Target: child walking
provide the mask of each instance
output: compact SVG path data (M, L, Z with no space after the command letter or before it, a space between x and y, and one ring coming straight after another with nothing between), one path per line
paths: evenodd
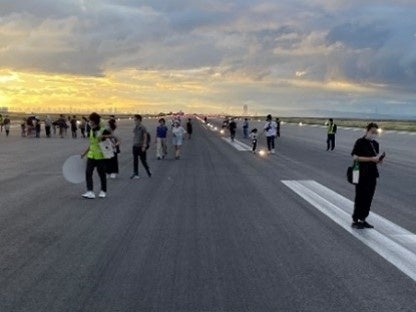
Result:
M257 144L257 132L258 132L257 128L255 128L251 130L249 137L251 139L252 143L252 153L255 154L256 154Z

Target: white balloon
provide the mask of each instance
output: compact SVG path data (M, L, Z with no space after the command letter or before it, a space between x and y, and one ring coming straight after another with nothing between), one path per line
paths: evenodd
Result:
M85 159L82 159L80 155L73 155L66 159L66 160L63 165L62 170L64 178L69 182L76 184L77 184L81 183L85 181L86 161Z

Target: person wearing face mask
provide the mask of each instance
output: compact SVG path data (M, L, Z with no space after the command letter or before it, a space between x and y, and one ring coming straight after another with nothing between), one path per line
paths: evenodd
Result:
M375 192L377 179L379 175L377 164L382 163L385 153L379 155L379 144L375 139L378 133L378 125L375 123L369 123L366 128L366 135L356 141L351 154L354 160L359 162L359 177L358 184L356 184L354 207L354 211L352 217L353 220L352 227L360 229L367 228L372 228L374 227L365 220L369 214L372 201Z
M133 179L140 179L138 168L139 170L139 163L138 161L139 157L149 177L152 175L149 167L147 161L147 149L150 143L149 140L149 136L146 128L142 124L142 116L137 114L134 117L135 127L133 130L134 135L132 153L133 151L133 173L130 178Z
M99 143L107 138L112 137L103 134L104 128L100 126L100 115L94 112L89 117L89 122L91 129L89 135L90 144L86 151L81 155L81 158L87 156L86 180L87 188L87 192L81 196L88 199L95 199L95 194L93 190L93 172L96 167L100 178L101 186L101 190L99 194L99 198L105 198L107 190L106 171L106 166L105 168L106 161L100 147Z

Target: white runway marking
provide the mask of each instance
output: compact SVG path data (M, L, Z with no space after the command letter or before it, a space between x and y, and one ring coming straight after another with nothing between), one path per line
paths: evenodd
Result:
M235 141L233 143L230 138L228 138L222 137L222 139L238 150L241 151L251 151L251 147L248 145L237 140L233 140Z
M378 215L372 212L370 213L369 222L375 226L375 229L367 229L359 230L351 227L351 216L353 209L353 202L320 184L314 181L281 181L283 183L321 212L327 216L351 234L395 266L400 270L411 278L416 282L416 235L409 231Z

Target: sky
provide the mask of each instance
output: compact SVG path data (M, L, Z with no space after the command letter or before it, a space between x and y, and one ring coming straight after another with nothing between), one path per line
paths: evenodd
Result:
M416 117L416 0L377 1L369 0L284 0L274 1L246 0L234 1L212 0L203 1L187 0L118 1L102 0L0 0L0 106L16 111L69 111L134 112L143 113L173 111L212 113L241 114L246 104L250 114L271 113L284 116L355 115L361 116L380 115Z

